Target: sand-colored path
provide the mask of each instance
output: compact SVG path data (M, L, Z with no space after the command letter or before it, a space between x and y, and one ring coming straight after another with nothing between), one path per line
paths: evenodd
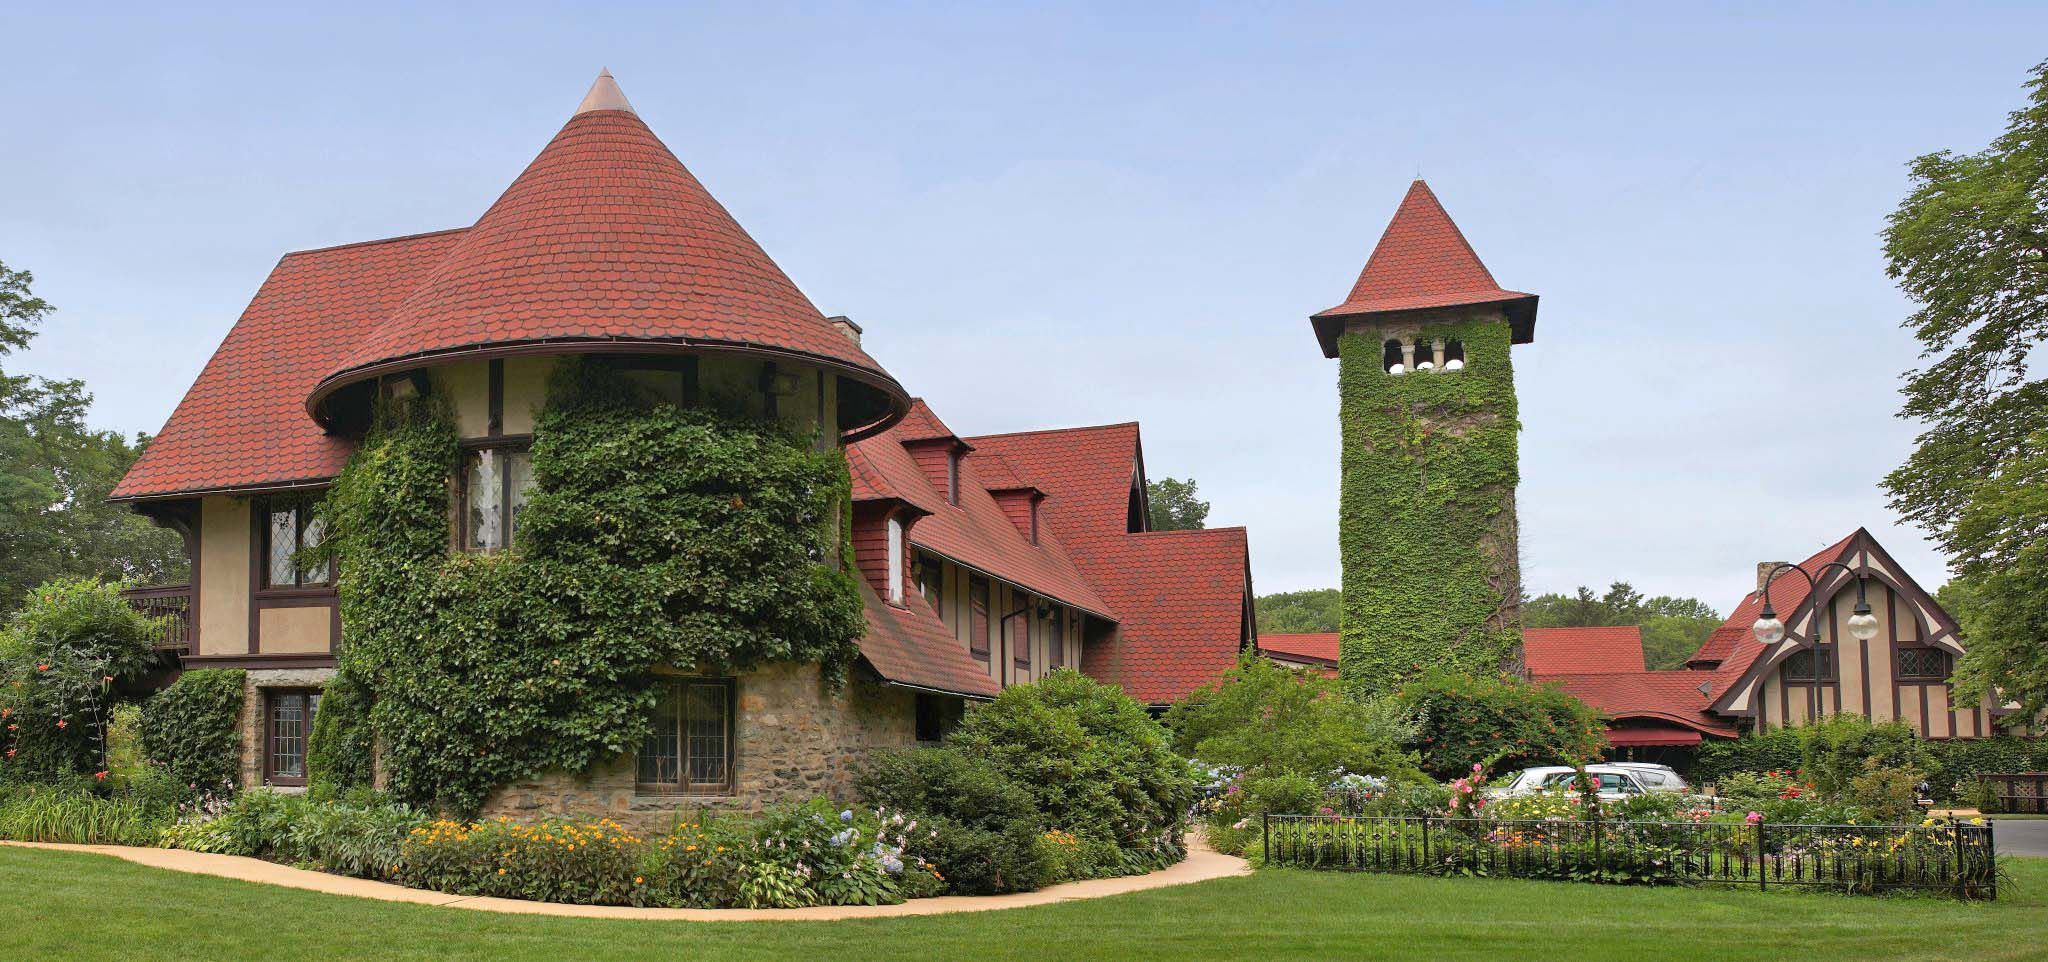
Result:
M1146 875L1065 883L1032 892L990 896L945 896L885 906L839 906L796 909L687 909L557 904L490 897L460 896L288 867L252 858L163 849L119 846L8 842L0 844L107 855L150 867L355 897L494 912L588 918L688 921L842 920L917 916L1007 909L1102 897L1250 874L1247 861L1212 851L1196 836L1190 836L1188 857L1179 864Z

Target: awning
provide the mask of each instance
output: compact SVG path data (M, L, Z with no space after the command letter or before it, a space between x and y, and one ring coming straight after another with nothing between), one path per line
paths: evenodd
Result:
M1702 740L1701 733L1692 730L1656 728L1626 728L1608 730L1607 735L1611 744L1617 747L1685 746L1699 744Z

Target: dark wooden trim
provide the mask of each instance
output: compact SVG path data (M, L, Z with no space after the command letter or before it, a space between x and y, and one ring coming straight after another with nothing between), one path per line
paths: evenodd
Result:
M245 596L248 603L246 652L250 655L258 655L260 638L259 606L255 603L267 580L266 531L268 520L266 497L249 498L248 506L250 519L249 580Z
M181 658L184 667L223 667L257 669L306 668L326 668L335 667L335 656L331 652L321 653L255 654L245 655L192 655Z
M487 363L487 434L495 438L503 433L504 419L505 383L505 362L503 358L492 358Z
M1932 737L1930 710L1930 700L1928 692L1929 685L1920 684L1916 686L1919 690L1920 708L1920 725L1922 737Z
M1869 652L1872 641L1858 641L1861 672L1861 690L1862 714L1867 719L1871 718L1873 709L1872 696L1873 683L1871 677Z
M1895 591L1887 590L1886 604L1887 612L1888 672L1892 697L1892 720L1901 720L1903 710L1901 686L1897 674L1897 651L1899 647L1896 595Z
M1789 713L1789 691L1790 685L1782 668L1777 673L1780 691L1781 713L1780 719L1781 727L1792 727Z

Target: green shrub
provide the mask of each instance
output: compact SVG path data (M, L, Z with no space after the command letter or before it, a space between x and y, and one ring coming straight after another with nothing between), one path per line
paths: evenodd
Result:
M1926 778L1936 798L1946 800L1959 799L1973 792L1975 783L1984 775L2048 770L2048 739L2026 738L2005 735L1984 739L1953 739L1926 743L1931 757Z
M368 724L369 694L351 672L339 672L325 685L308 740L306 762L309 789L315 793L334 792L367 787L372 783L374 763L374 736Z
M950 747L920 748L874 755L857 774L856 787L863 800L914 815L917 826L907 832L909 853L936 865L950 891L962 894L988 894L1035 889L1049 878L1058 878L1060 866L1049 865L1038 840L1047 830L1033 794L1003 772L992 760Z
M1872 820L1888 823L1903 823L1920 820L1917 785L1924 779L1920 769L1910 766L1895 766L1886 764L1878 757L1864 758L1864 771L1851 778L1842 794L1843 800L1859 809Z
M141 615L120 596L121 585L88 579L56 579L33 590L0 631L0 781L49 783L106 770L106 729L117 684L137 678L156 662L152 646L162 621Z
M1319 781L1297 773L1285 772L1278 774L1247 779L1245 792L1249 797L1249 814L1316 814L1323 802L1325 786Z
M1582 762L1596 758L1605 745L1604 725L1600 714L1578 699L1553 686L1534 686L1510 677L1484 677L1437 669L1405 685L1399 692L1400 702L1422 719L1421 734L1423 768L1438 779L1468 775L1476 764L1504 770L1518 766Z
M244 709L246 672L240 669L196 669L183 672L174 684L149 698L144 704L140 727L142 752L149 761L165 770L174 781L196 794L225 794L234 791L240 760L240 719Z
M1306 776L1321 785L1344 773L1379 776L1395 781L1419 781L1422 777L1414 755L1403 750L1402 743L1418 736L1416 726L1391 699L1360 700L1347 697L1336 681L1286 668L1262 657L1248 656L1214 685L1200 688L1169 709L1164 718L1179 752L1211 765L1235 768L1255 777L1286 772Z
M104 797L82 787L18 784L0 787L0 839L20 841L83 844L154 845L169 819L168 809L152 808L145 799L127 796Z
M1849 791L1851 782L1875 766L1893 769L1913 768L1917 772L1928 767L1931 759L1925 745L1907 723L1898 720L1874 724L1862 715L1838 714L1798 729L1803 740L1801 773L1825 795L1841 795Z
M1123 852L1177 859L1181 820L1195 799L1194 782L1187 762L1172 750L1167 731L1133 698L1070 669L1058 669L1036 683L1009 687L991 702L971 708L948 744L969 755L986 758L1034 797L1044 828L1065 830L1085 840L1107 840Z
M1692 780L1701 785L1717 783L1726 776L1740 772L1753 773L1796 770L1803 764L1804 740L1801 730L1780 728L1761 733L1751 733L1737 739L1710 740L1703 743L1696 752Z

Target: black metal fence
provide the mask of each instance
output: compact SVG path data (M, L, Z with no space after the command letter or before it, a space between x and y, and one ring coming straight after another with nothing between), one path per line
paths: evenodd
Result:
M1311 816L1266 815L1261 852L1267 864L1335 870L1552 879L1616 884L1806 886L1861 893L1913 890L1984 899L1996 898L1997 867L1991 826L1946 822L1923 825L1811 825L1719 822L1525 821L1457 818Z

